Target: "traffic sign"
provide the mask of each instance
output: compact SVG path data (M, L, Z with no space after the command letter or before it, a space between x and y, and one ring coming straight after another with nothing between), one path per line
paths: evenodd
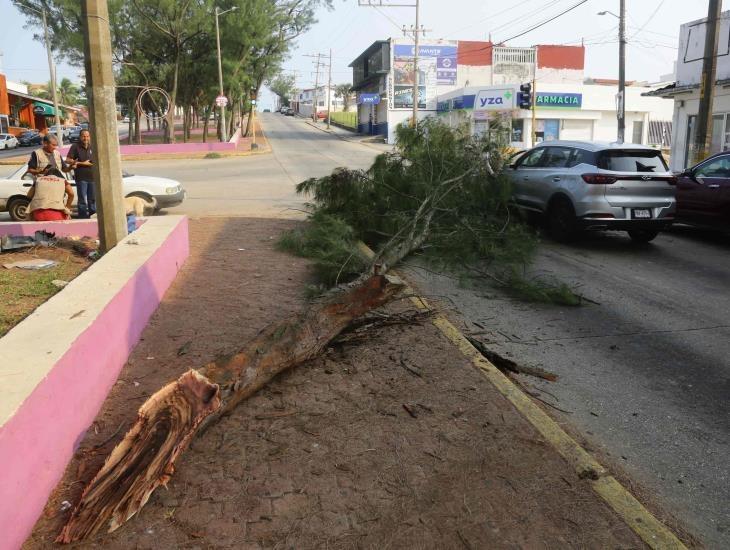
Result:
M228 105L228 100L226 96L220 95L218 97L217 95L215 102L218 107L224 107Z

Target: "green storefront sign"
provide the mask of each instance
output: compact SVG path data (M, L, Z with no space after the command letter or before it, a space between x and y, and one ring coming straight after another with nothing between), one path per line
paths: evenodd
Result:
M544 108L575 108L580 109L582 106L582 94L578 93L562 93L538 92L536 95L536 106Z

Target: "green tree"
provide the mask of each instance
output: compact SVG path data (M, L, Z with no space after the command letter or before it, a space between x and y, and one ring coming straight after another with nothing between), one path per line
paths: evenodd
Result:
M293 75L286 75L280 74L273 79L269 85L270 90L280 98L283 105L288 106L291 98L295 91L295 79Z
M353 98L353 93L351 85L346 83L335 85L335 97L342 98L343 104L343 111L348 113L351 102Z
M57 85L57 96L59 103L70 106L74 106L78 104L79 96L79 87L69 79L64 77Z

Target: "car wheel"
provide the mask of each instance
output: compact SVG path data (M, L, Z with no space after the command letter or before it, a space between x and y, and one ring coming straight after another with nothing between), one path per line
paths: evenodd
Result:
M553 201L548 211L547 218L547 229L550 237L559 242L569 242L574 239L577 233L575 211L572 205L568 199L561 198Z
M28 221L28 207L30 200L26 198L16 198L10 200L7 207L8 212L12 220L17 221Z
M629 236L634 243L644 244L648 243L657 237L660 231L654 230L629 230L628 232Z

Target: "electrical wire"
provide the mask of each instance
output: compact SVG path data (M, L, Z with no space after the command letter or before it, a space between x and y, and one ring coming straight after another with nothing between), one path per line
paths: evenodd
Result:
M519 7L535 0L524 0L517 4L511 6L494 14L490 14L489 16L467 26L454 30L447 32L446 35L454 35L463 31L474 27L480 25L485 22L489 20L495 19L501 15Z
M660 0L660 2L646 21L629 39L630 40L634 38L645 29L645 28L653 19L661 8L665 2L665 0Z
M507 42L514 39L525 35L551 22L575 9L589 1L590 0L581 0L569 8L558 14L520 33L500 41L501 42Z

